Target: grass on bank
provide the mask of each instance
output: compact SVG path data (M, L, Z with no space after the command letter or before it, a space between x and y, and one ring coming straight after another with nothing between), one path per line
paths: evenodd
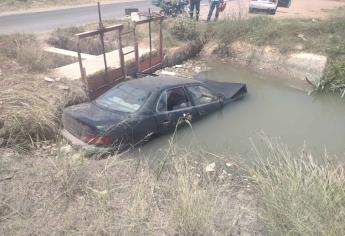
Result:
M214 41L218 43L220 56L227 56L231 54L229 45L236 42L244 42L260 46L264 46L268 45L279 49L284 54L294 52L308 52L329 56L328 64L323 78L318 87L319 91L339 93L344 97L345 95L345 43L343 39L345 38L345 15L341 8L337 14L325 19L305 19L291 18L277 19L265 16L259 16L247 18L230 18L206 24L199 24L187 18L180 17L166 21L165 42L169 45L175 46L179 42L202 41L200 42Z
M74 51L78 51L78 39L76 36L76 34L97 29L99 27L97 23L92 23L82 26L76 26L64 28L59 28L55 30L51 33L49 37L46 41L50 46L67 50ZM95 36L89 37L79 40L79 45L81 52L84 53L94 55L99 55L103 53L101 41L99 35ZM105 50L107 52L113 51L118 48L118 36L117 31L107 32L104 36ZM105 27L112 25L119 24L123 24L124 26L123 33L129 30L128 26L130 21L122 20L107 20L102 22ZM124 48L129 45L133 46L133 40L126 35L122 39Z
M60 126L60 115L63 107L67 105L82 101L86 99L85 93L80 85L73 82L61 80L58 82L48 82L43 79L49 74L49 69L54 67L61 62L44 53L41 42L34 35L26 34L15 34L13 35L4 35L0 36L0 58L1 62L0 67L1 72L0 77L0 146L12 146L28 148L37 141L55 138ZM63 85L69 90L62 90L58 88Z
M168 49L185 45L186 41L200 40L203 32L203 28L199 28L197 22L184 17L178 17L174 18L168 18L163 21L163 44L165 49ZM78 47L77 46L78 41L75 34L90 30L94 30L98 28L98 23L93 23L84 26L63 28L60 28L52 32L50 36L47 40L48 44L54 47L60 48L73 51L77 51ZM94 55L98 55L102 53L102 48L99 36L92 37L89 37L80 41L79 45L82 53ZM148 24L136 25L136 35L141 47L149 47L149 32ZM118 39L117 32L113 33L109 33L105 34L105 50L108 52L117 49ZM116 24L122 24L125 26L123 32L132 31L134 26L131 21L127 20L109 20L103 22L105 26L108 26ZM152 42L153 48L158 49L159 41L159 23L152 23L151 27L152 33ZM132 34L122 36L122 43L124 47L134 45L134 39Z
M14 34L10 35L0 35L0 56L8 60L16 61L17 64L28 72L45 72L52 66L53 62L49 56L43 52L41 45L36 36L32 34Z
M314 158L309 154L303 151L299 154L292 153L286 146L266 138L263 143L255 146L255 164L248 168L250 174L258 192L258 207L259 221L264 228L265 235L311 235L336 236L345 234L345 172L344 165L339 165L327 161L327 156L320 160Z
M104 160L95 160L85 158L82 153L67 150L66 146L51 145L24 158L13 156L6 159L0 156L0 177L13 176L10 180L0 182L1 189L0 194L0 233L4 235L42 234L95 235L232 235L240 231L245 232L253 232L256 228L256 218L251 208L255 206L253 198L243 198L240 196L251 196L251 191L245 183L237 180L236 168L226 166L225 160L217 160L213 157L201 151L171 149L165 154L167 159L163 166L157 161L151 163L149 158L121 158L116 155ZM205 167L216 160L216 171L206 172ZM20 172L15 171L20 168Z
M166 158L163 163L149 157L135 158L114 156L101 160L87 159L83 153L76 152L58 144L46 145L24 158L15 154L0 155L0 179L9 178L0 182L0 219L1 223L0 232L5 235L40 234L62 234L77 235L81 234L154 235L234 235L242 233L250 235L315 235L328 236L345 235L345 180L344 169L323 161L317 161L304 152L298 155L291 152L285 146L267 139L259 145L254 146L256 151L247 157L254 162L235 161L230 157L219 157L203 151L197 146L192 149L182 149L172 145L161 153L161 158ZM212 162L215 166L214 171L205 171Z
M345 28L344 13L340 15L325 19L276 19L269 17L260 16L243 19L231 19L223 20L209 24L206 29L205 33L207 39L216 40L219 44L220 52L231 54L228 45L238 41L245 42L260 46L269 45L278 48L282 53L297 52L301 51L319 54L328 56L329 59L327 68L323 78L318 88L320 91L333 92L345 95L345 69L344 65L345 61L345 43L343 39L345 38Z

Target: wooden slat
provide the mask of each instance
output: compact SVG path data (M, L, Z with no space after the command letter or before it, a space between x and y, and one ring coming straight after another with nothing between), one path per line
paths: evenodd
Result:
M124 25L120 24L116 24L118 25L114 25L107 27L104 28L105 32L104 30L105 33L110 31L122 29L124 28Z
M123 29L124 26L121 24L117 24L119 25L114 25L107 27L102 28L104 29L99 29L92 31L88 31L81 33L75 35L80 39L81 39L92 36L98 35L102 33L105 33L116 30Z
M159 17L154 17L147 19L139 21L135 21L135 24L138 25L147 23L151 21L156 21L163 20L164 18L164 16L157 16Z

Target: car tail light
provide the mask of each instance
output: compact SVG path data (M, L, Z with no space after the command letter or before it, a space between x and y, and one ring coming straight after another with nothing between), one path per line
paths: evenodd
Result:
M106 136L98 135L83 135L80 139L88 144L99 145L109 145L111 142L111 140L110 136L104 135Z

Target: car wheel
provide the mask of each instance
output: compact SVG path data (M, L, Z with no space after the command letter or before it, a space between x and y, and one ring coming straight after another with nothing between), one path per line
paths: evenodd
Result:
M287 2L278 3L280 4L277 6L288 8L292 5L291 4L292 0L291 0Z
M278 9L273 9L275 10L271 10L268 12L272 15L275 15L276 14L276 10Z
M253 8L249 8L249 13L254 13L254 9Z

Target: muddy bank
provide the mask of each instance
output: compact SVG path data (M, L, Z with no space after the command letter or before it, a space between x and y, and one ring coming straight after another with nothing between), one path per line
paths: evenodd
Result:
M257 46L252 44L241 42L236 42L227 46L221 46L214 42L206 43L200 53L201 58L208 58L212 57L216 60L220 60L226 62L245 67L263 74L273 75L279 78L285 78L297 81L297 82L304 82L304 85L300 83L301 89L305 89L307 85L316 86L321 81L327 64L327 58L326 56L303 52L301 49L299 52L287 53L282 53L279 49L272 46Z
M165 53L165 55L163 63L163 67L170 67L175 65L180 64L189 59L199 54L203 47L203 42L200 40L195 40L178 47L176 47L168 49Z

